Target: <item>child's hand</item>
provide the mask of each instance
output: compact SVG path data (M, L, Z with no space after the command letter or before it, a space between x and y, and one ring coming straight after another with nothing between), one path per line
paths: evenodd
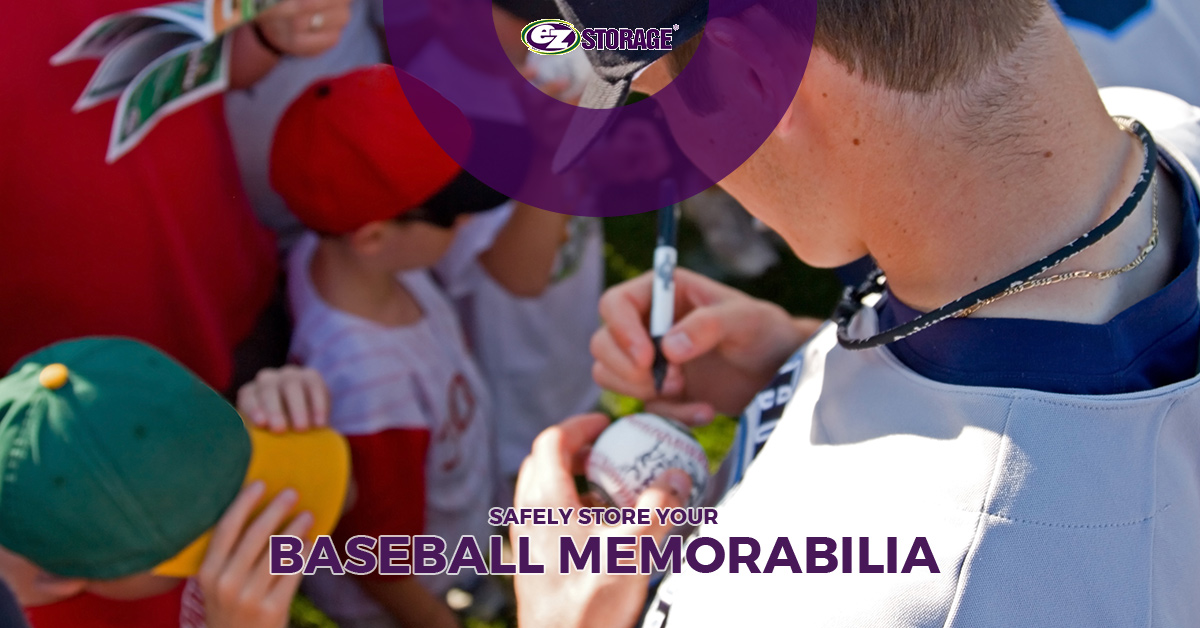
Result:
M277 432L290 430L300 431L327 426L330 402L328 390L319 373L313 369L289 366L278 369L265 369L259 372L255 379L242 387L238 392L237 407L255 426Z
M543 575L517 574L514 579L519 626L554 626L560 628L633 627L644 606L651 575L598 574L576 571L557 573L554 565L561 565L559 553L562 536L573 536L577 548L589 537L617 537L634 538L652 536L661 544L671 527L659 525L610 527L602 525L585 526L576 521L565 526L511 525L510 540L515 547L521 537L528 537L531 562L552 566ZM542 432L534 442L531 452L522 465L514 499L516 508L573 507L577 510L585 506L576 490L574 477L582 472L591 446L611 421L604 415L591 414L573 417ZM637 506L644 509L682 507L691 488L690 476L677 469L666 472L639 496Z
M333 48L339 41L344 27L351 19L351 0L286 0L275 5L255 17L268 40L284 53L300 56L314 56Z
M207 627L212 628L284 628L288 623L290 605L302 578L302 573L276 576L270 574L269 538L274 533L303 537L312 526L313 516L304 511L289 521L286 528L280 530L297 501L297 494L291 490L282 491L253 522L248 522L252 509L263 497L264 485L258 481L242 491L217 524L198 578L204 597Z

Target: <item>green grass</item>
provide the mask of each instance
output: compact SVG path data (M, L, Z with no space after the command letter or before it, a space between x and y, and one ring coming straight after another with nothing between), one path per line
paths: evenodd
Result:
M710 472L715 472L727 455L732 445L737 427L737 418L720 415L709 425L693 429L693 433L704 449L710 465Z
M302 595L297 595L293 600L290 610L290 628L338 628L336 624L315 607L309 599Z
M825 318L829 316L841 293L842 284L832 271L811 268L800 261L790 251L780 248L781 262L756 279L742 279L718 278L729 285L753 296L777 303L793 314ZM656 214L652 212L629 216L605 219L607 282L610 286L638 275L651 267L657 226ZM714 265L704 249L700 232L686 219L680 224L679 246L680 266L715 277Z
M509 628L510 625L503 619L499 619L489 622L473 618L467 618L464 622L465 628Z

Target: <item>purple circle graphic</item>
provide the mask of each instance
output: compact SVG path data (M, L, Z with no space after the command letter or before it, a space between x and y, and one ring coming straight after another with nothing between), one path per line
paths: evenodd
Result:
M817 0L708 0L708 26L690 63L675 79L651 97L609 110L584 108L564 103L540 91L515 68L501 47L490 0L384 0L386 34L392 61L410 103L430 134L468 171L495 190L535 207L577 216L620 216L655 210L698 194L738 169L769 137L790 105L804 73L812 45ZM540 28L533 43L528 32L513 35L535 52L554 54L564 47L643 44L646 38L575 25ZM604 129L581 148L568 152L580 155L565 168L554 162L563 145L578 141L578 129ZM470 120L471 147L465 150L458 116L455 107ZM650 43L668 39L669 24ZM563 19L556 13L532 21ZM620 24L632 28L662 25ZM669 41L674 49L686 42Z

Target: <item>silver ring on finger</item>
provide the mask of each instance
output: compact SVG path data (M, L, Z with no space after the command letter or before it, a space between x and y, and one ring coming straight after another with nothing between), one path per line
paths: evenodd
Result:
M323 13L319 12L314 14L311 18L309 26L311 32L317 32L321 30L325 23L325 17Z

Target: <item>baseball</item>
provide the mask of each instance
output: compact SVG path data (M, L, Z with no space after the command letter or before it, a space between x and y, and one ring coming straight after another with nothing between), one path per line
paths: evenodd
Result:
M684 470L691 476L692 486L687 506L697 506L708 478L708 462L702 447L684 426L656 415L641 413L619 419L607 428L595 443L587 461L586 474L590 491L600 502L619 507L631 507L635 505L640 494L663 472L672 468Z

